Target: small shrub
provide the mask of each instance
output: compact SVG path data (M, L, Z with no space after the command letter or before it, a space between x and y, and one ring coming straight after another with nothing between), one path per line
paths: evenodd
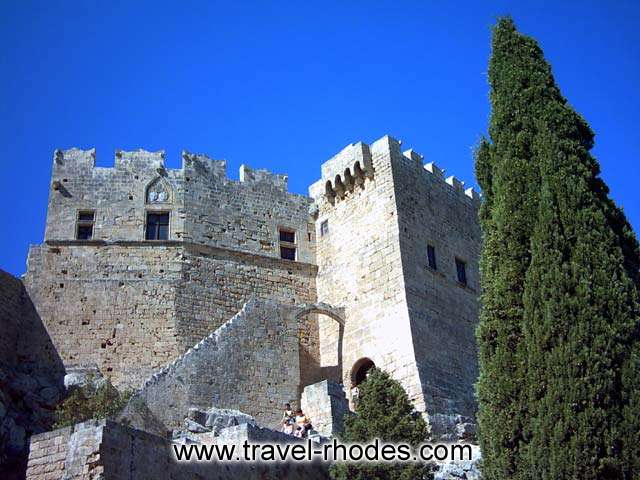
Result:
M121 393L108 382L104 382L97 386L94 386L93 378L89 377L86 385L80 388L74 389L71 393L64 401L60 403L56 409L57 420L54 426L56 428L61 428L91 419L112 418L121 412L131 397L132 392L128 391Z

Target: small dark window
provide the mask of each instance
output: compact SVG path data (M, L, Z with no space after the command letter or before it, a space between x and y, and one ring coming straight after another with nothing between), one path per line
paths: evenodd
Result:
M467 285L466 266L465 262L457 258L455 260L456 265L457 275L458 282L464 285Z
M90 240L92 239L93 227L92 225L79 225L78 228L77 235L77 239L82 240Z
M76 234L76 238L80 240L91 240L93 236L93 231L95 215L95 211L78 211L78 216Z
M146 237L145 235L146 240L167 240L169 232L169 213L147 213Z
M284 259L296 261L296 249L294 248L281 246L280 249L281 258Z
M295 261L296 259L296 247L295 243L296 237L295 231L287 229L279 229L280 249L280 255L282 259L292 260Z
M280 230L279 235L280 241L282 242L295 243L295 233L294 231L284 230Z
M320 230L321 236L323 236L329 233L329 227L328 220L325 220L321 222Z
M435 248L431 245L427 245L428 264L430 268L434 269L432 270L437 270L437 266L435 252Z
M91 211L80 211L78 217L79 222L93 222L94 220L95 212Z

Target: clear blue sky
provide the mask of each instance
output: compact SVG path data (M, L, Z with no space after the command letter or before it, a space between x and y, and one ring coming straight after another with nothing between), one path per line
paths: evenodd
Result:
M640 176L638 120L640 111L640 1L471 2L383 1L353 2L76 1L2 1L0 5L0 178L2 182L2 215L0 243L0 268L19 275L24 272L28 245L42 242L53 151L57 148L97 148L98 165L112 166L115 149L166 149L168 167L179 167L182 148L228 161L229 175L236 179L240 163L289 174L291 191L302 193L319 177L320 164L352 141L370 142L388 133L465 181L474 186L472 149L486 129L489 112L487 76L491 26L498 15L511 14L520 30L539 39L564 94L597 132L595 152L615 200L623 206L637 232L640 228L640 204L637 193Z

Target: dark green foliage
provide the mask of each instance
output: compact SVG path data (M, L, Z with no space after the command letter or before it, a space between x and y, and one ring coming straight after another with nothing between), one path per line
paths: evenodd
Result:
M489 130L492 142L483 141L477 153L476 172L485 199L481 211L481 223L484 235L481 261L482 283L482 306L478 337L481 369L477 389L480 405L478 418L482 451L485 459L483 473L487 479L510 478L518 472L517 458L527 418L524 384L526 359L522 337L524 278L530 263L529 241L534 227L539 177L532 153L536 133L534 126L541 109L539 97L553 95L531 85L532 79L549 77L550 73L540 51L532 40L517 35L508 21L503 21L495 30L489 73L491 88L492 117Z
M121 393L106 381L95 387L90 377L87 385L73 390L70 394L56 409L57 420L54 426L56 428L61 428L91 419L112 418L122 411L131 396L130 392Z
M483 454L483 479L630 479L640 477L640 409L640 308L638 302L638 244L624 215L608 197L608 189L599 177L599 166L589 152L593 145L593 132L561 95L536 42L518 33L510 19L503 19L495 29L489 78L493 111L490 128L491 142L483 142L477 152L477 175L487 198L480 215L485 238L481 263L483 280L481 323L478 330L481 374L478 385L480 437Z
M426 441L428 433L425 421L413 408L406 393L400 384L383 371L373 368L370 372L366 381L359 386L360 396L356 414L350 414L345 417L345 427L340 439L342 443L363 443L378 439L383 442L394 443L402 442L416 446ZM429 465L415 463L377 464L357 463L336 463L331 468L331 477L336 480L415 480L432 478Z

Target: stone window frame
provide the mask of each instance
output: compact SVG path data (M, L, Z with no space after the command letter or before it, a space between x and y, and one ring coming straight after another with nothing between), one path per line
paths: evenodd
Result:
M281 259L291 261L298 261L298 235L296 229L290 227L278 225L278 236L280 257ZM285 241L281 240L281 232L293 233L294 237L294 242ZM290 259L283 257L282 252L282 248L291 249L294 251L294 258Z
M465 287L469 287L469 279L467 266L468 262L464 259L458 256L454 256L455 270L456 280L459 285ZM461 281L460 276L460 271L459 266L462 265L463 280L465 281Z
M165 205L173 203L173 188L171 184L166 177L161 175L156 177L149 182L145 188L144 193L144 199L145 205L150 206L159 205L157 206ZM152 201L149 198L151 191L156 185L162 185L166 192L167 196L164 200Z
M323 237L329 234L329 219L325 219L320 222L320 236Z
M95 225L97 212L96 209L84 208L86 209L77 209L76 214L75 239L78 240L93 240L95 232ZM79 239L80 228L89 226L91 227L91 234L90 238L84 239ZM90 213L93 215L92 220L84 220L80 218L82 214L87 214Z
M145 209L145 215L143 227L143 241L156 242L167 241L171 239L171 229L172 211L169 209L163 208L165 209ZM147 239L147 234L148 218L149 214L167 214L168 218L167 239Z

